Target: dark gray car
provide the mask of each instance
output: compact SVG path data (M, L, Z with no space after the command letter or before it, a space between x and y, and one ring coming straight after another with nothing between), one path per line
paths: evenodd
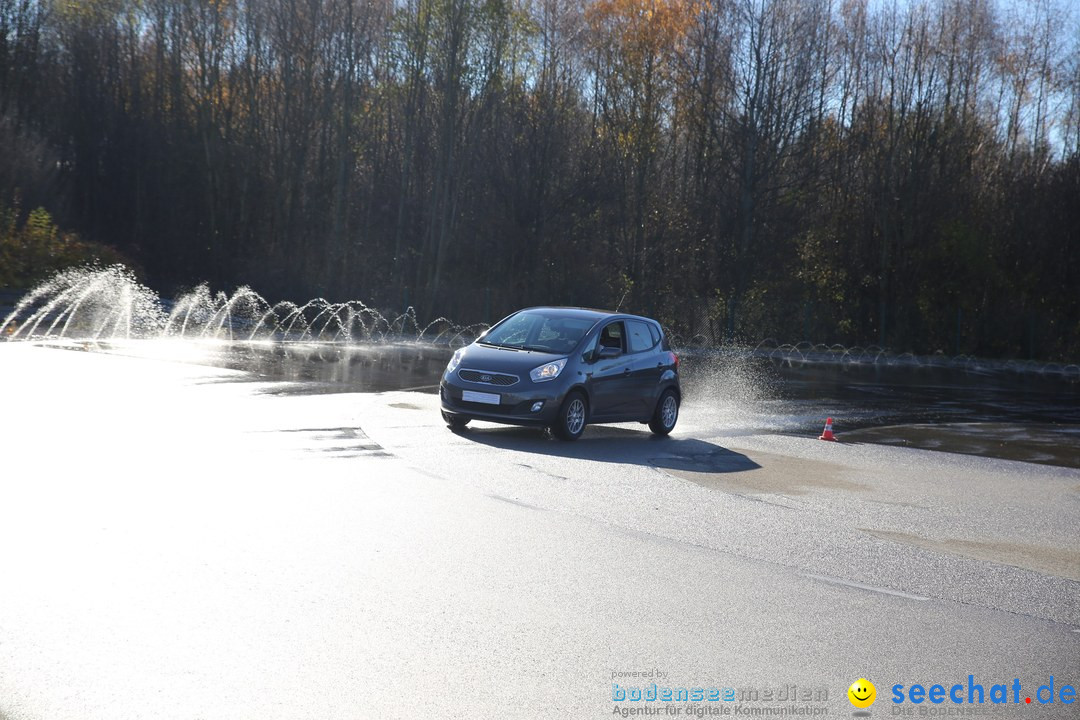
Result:
M671 349L659 322L641 316L578 308L539 307L521 310L500 321L475 342L455 352L442 377L440 393L443 418L453 430L462 429L472 418L495 422L550 427L556 436L569 441L580 437L587 423L647 422L654 433L666 436L676 425L681 399L678 371L679 359Z

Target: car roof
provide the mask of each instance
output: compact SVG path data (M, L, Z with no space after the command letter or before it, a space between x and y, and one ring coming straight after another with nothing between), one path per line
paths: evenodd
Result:
M565 317L573 317L597 321L603 318L625 318L645 320L658 324L655 320L642 316L614 311L590 308L558 306L537 306L525 308L517 312L534 311L553 311Z

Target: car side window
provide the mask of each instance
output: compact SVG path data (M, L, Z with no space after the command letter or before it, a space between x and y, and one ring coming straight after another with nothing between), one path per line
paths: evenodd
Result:
M652 324L648 324L649 329L653 342L653 346L660 342L660 334L658 329Z
M600 333L597 333L585 342L581 357L583 361L588 362L593 360L595 351L600 337Z
M629 342L630 352L635 353L646 351L653 347L655 343L649 330L649 326L644 322L632 320L627 320L626 325L627 333Z
M598 347L613 347L618 349L623 353L627 352L624 337L623 321L617 321L611 323L604 327L599 336Z

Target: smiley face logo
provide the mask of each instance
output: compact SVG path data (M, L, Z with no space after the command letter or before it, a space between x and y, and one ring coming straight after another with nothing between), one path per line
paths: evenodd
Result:
M853 706L857 708L866 708L873 704L876 698L876 689L874 685L864 678L860 678L851 685L848 690L848 697Z

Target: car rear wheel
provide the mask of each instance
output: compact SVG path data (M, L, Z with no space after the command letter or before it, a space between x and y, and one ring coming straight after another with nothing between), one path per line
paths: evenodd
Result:
M562 440L575 440L580 437L586 427L588 411L587 400L581 392L572 392L566 398L561 407L555 424L552 428L553 433Z
M450 428L451 430L456 431L462 430L467 426L471 419L467 417L449 413L443 411L442 416L444 420Z
M678 419L679 401L675 392L669 389L662 394L649 425L652 432L658 435L668 435L673 429Z

